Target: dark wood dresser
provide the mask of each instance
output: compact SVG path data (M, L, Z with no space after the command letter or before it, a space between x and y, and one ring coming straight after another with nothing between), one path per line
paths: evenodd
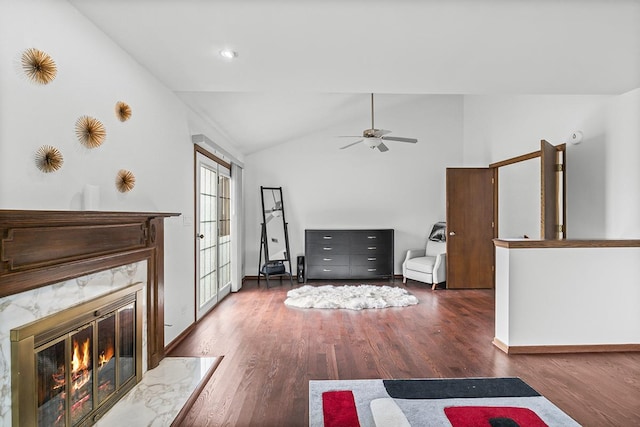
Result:
M307 229L305 233L305 280L310 279L367 279L392 278L394 273L394 229L363 229L339 230Z

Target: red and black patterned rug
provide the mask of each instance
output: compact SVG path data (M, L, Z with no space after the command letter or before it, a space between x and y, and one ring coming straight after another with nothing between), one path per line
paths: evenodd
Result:
M580 426L575 421L519 378L467 378L459 379L364 380L310 381L309 387L310 427L407 427L430 426L465 427L505 427Z

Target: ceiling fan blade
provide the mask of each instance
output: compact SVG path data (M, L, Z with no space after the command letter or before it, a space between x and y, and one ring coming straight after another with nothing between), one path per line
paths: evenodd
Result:
M413 138L398 137L386 136L382 136L381 139L393 141L405 142L410 143L417 143L418 141L417 139Z
M362 138L362 135L341 135L339 136L336 137L343 138Z
M384 152L389 151L388 147L384 144L381 141L377 146L377 147L380 152Z
M363 140L361 139L357 141L349 144L345 146L341 147L340 148L340 149L344 149L354 145L362 142Z

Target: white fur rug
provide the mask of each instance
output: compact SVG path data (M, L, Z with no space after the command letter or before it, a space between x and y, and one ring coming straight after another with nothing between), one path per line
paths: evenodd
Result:
M363 285L351 286L347 285L338 287L330 285L316 286L306 285L292 290L287 293L287 298L284 303L289 306L303 308L320 308L333 309L342 308L356 310L371 308L400 307L418 304L418 299L404 289L398 287Z

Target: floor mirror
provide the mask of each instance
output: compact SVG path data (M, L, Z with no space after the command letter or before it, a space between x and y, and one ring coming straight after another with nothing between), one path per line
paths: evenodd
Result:
M260 252L258 282L259 284L261 276L265 276L268 288L270 276L288 277L292 285L291 270L291 259L289 247L287 224L285 216L282 187L267 187L261 186L262 215ZM287 271L285 263L287 263L289 267Z

